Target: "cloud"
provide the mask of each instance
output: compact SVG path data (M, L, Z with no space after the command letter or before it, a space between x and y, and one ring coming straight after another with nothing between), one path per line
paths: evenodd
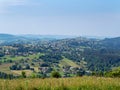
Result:
M28 0L0 0L0 13L6 13L8 8L12 6L21 6L26 4Z
M28 1L26 0L0 0L0 5L3 6L12 6L19 5L23 5Z

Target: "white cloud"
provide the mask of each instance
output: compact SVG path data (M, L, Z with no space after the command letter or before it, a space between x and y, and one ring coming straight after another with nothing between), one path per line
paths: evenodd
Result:
M4 6L8 6L19 5L23 5L28 1L26 0L0 0L0 5Z
M0 0L0 13L6 13L8 8L12 6L25 5L26 4L28 0Z

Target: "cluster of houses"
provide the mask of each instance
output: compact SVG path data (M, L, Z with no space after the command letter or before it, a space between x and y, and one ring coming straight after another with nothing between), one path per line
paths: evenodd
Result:
M79 75L80 76L85 75L89 75L92 73L90 71L86 71L79 67L65 66L66 67L62 67L61 71L59 68L58 72L63 72L62 77L67 77ZM37 68L40 69L38 70L44 74L48 75L49 77L50 73L54 70L52 67L41 67Z

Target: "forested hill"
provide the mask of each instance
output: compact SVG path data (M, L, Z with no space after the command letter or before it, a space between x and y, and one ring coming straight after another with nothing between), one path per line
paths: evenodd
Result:
M119 67L120 65L120 39L119 37L115 38L95 39L79 37L76 38L59 39L49 40L36 39L32 39L30 38L25 40L17 41L18 43L13 39L11 37L12 42L7 43L7 41L1 44L0 47L0 63L5 63L12 63L13 66L11 66L11 64L9 68L12 70L26 70L25 67L25 66L30 69L30 67L40 68L44 66L47 67L49 67L50 71L54 66L54 69L60 70L62 73L66 66L67 71L69 71L71 72L69 68L72 66L73 67L79 67L87 71L108 71L115 67ZM73 72L73 73L77 73L75 72ZM14 36L9 36L12 37Z
M62 55L70 59L78 62L83 59L87 62L87 66L89 70L96 71L104 71L112 69L113 67L117 67L120 66L120 37L114 38L107 38L102 40L94 39L90 39L79 37L80 38L68 39L67 39L55 41L52 44L51 42L51 46L55 46L53 48L55 49L56 47L56 53L57 51L57 50L63 53L62 54Z
M120 37L115 37L117 38L107 38L103 40L102 41L103 45L104 45L108 48L116 49L120 49Z

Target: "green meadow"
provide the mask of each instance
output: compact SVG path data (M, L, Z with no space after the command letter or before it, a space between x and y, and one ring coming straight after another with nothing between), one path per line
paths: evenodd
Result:
M0 83L0 90L120 90L120 78L112 78L96 77L91 77L83 76L85 77L81 77L67 78L58 78L60 79L54 78L39 79L35 78L37 79L30 79L28 78L24 79L20 79L6 80L2 80L1 78Z

